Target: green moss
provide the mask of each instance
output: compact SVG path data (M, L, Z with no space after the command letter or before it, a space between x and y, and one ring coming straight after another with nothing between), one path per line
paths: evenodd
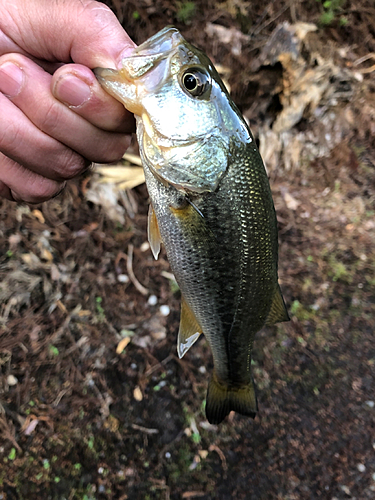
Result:
M185 1L183 2L178 2L177 5L178 10L177 11L177 17L178 21L183 23L185 24L189 24L193 18L195 14L196 7L194 2L190 1Z

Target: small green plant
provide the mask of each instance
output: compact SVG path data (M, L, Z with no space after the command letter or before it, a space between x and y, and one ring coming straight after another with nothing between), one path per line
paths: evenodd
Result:
M59 355L59 351L57 347L53 345L50 345L49 348L49 353L51 356L52 357L57 357Z
M201 437L199 433L195 432L193 433L192 433L191 437L194 443L198 444L199 442L200 444L201 438Z
M96 304L97 318L99 322L104 322L106 318L105 317L105 312L101 304L102 304L102 297L98 296L95 300Z
M88 440L87 444L89 449L92 450L94 449L94 436L90 436L90 438Z
M345 26L348 22L347 18L341 14L344 5L346 0L322 0L323 11L320 17L320 23L324 26L329 26L338 18L340 26Z
M191 1L186 1L182 2L178 2L177 18L179 22L181 22L185 24L189 24L194 16L196 7L195 8L195 3Z

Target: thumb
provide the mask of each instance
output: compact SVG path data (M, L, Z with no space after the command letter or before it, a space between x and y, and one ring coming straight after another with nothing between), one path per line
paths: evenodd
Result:
M91 0L66 0L62 2L51 2L51 0L22 0L11 2L7 0L0 0L0 9L2 13L0 20L0 30L18 46L19 50L38 59L53 62L74 62L93 68L98 66L105 67L117 67L123 57L130 54L135 47L134 43L123 29L113 12L104 4Z

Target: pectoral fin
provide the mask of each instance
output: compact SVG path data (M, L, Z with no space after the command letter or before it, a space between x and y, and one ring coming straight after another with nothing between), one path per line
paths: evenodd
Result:
M283 299L279 285L278 285L275 292L272 303L271 308L265 323L267 325L272 325L278 322L289 321L290 319Z
M150 245L151 250L156 261L159 254L162 241L157 220L155 213L151 204L150 203L148 214L148 238Z
M181 359L190 348L198 339L202 331L200 326L193 313L183 297L182 296L181 307L181 315L179 331L178 333L177 348L179 358Z
M243 415L255 418L257 410L257 401L253 382L251 380L249 384L238 387L231 387L226 384L219 381L215 371L209 383L206 401L206 416L208 421L212 424L219 424L231 411L235 411Z

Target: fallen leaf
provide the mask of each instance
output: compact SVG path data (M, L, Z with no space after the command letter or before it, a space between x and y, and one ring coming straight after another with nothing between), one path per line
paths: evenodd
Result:
M287 192L284 194L284 198L287 208L291 210L295 210L297 209L299 205L299 201L298 201L291 195Z
M44 224L45 223L45 219L41 211L36 209L32 211L32 213L34 216L36 218L42 223Z
M116 351L117 354L121 354L129 343L130 343L131 339L130 337L125 337L119 342L117 346Z

